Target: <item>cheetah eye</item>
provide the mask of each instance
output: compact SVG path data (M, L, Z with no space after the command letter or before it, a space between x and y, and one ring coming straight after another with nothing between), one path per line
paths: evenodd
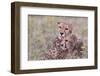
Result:
M61 28L61 26L58 27Z
M63 44L60 45L63 46Z
M65 28L65 30L68 30L68 28Z

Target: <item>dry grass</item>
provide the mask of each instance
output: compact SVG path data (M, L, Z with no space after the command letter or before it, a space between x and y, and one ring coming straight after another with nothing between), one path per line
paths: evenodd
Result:
M63 16L49 16L33 15L29 15L28 18L28 60L40 60L41 58L41 54L42 54L48 50L48 48L47 47L52 45L52 41L57 37L58 33L57 21L58 22L62 21L64 22L72 24L73 28L73 33L77 35L78 37L82 38L82 39L84 43L84 47L85 47L84 49L82 58L87 58L88 56L88 50L87 52L88 48L87 44L88 40L88 18L86 17L69 17L65 16L67 17Z

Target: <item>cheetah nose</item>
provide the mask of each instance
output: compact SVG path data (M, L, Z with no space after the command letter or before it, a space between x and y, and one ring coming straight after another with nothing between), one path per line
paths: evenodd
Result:
M68 40L65 40L66 43Z
M60 33L62 35L65 33Z

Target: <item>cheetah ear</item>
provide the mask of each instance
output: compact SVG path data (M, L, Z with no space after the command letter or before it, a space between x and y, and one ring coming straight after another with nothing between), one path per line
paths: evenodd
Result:
M70 24L69 27L70 31L69 29L69 32L72 33L72 24Z
M72 29L72 24L70 24L70 28Z
M71 35L72 31L72 30L70 30L69 32Z
M57 22L57 24L60 24L60 22Z

